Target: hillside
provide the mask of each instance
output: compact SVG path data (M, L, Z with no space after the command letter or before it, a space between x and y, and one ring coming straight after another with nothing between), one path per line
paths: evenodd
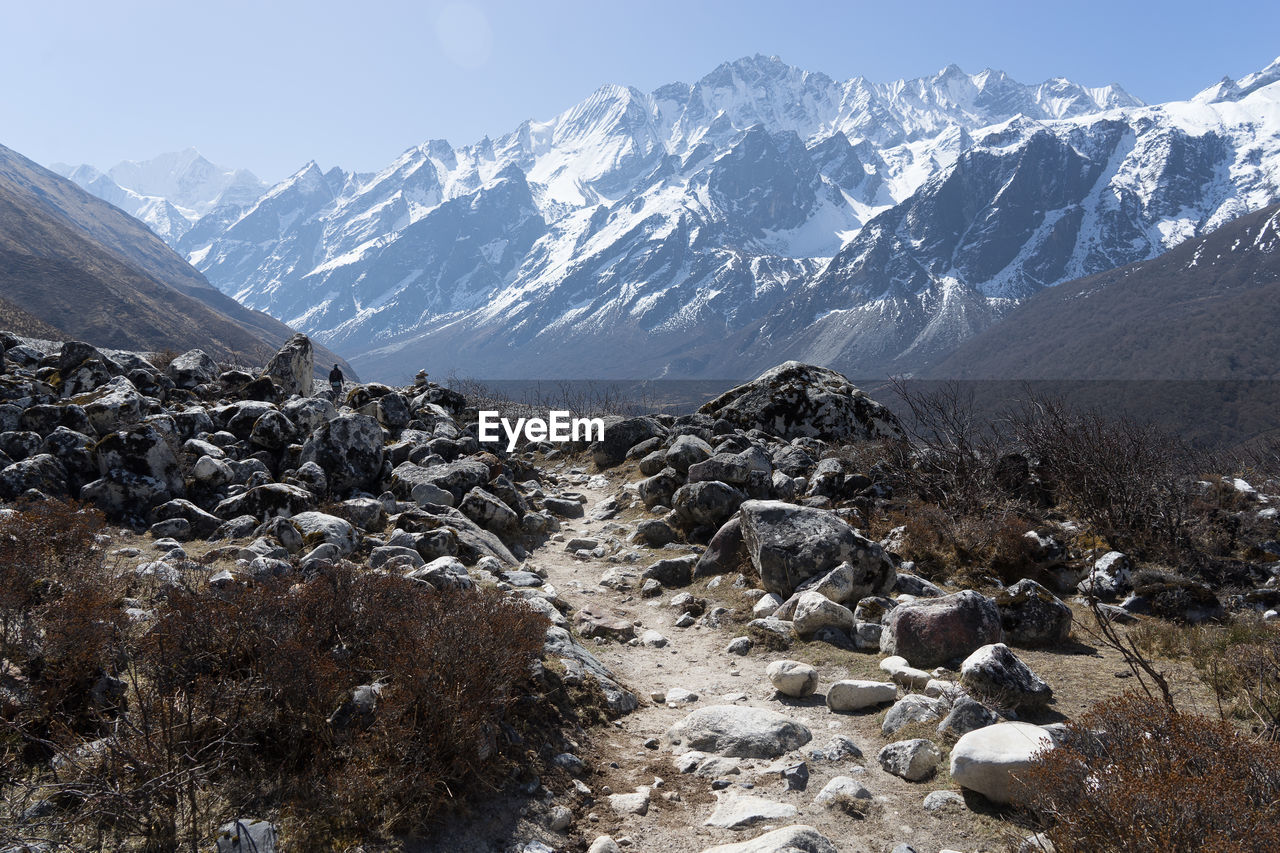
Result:
M953 354L924 373L937 378L1033 380L1280 380L1280 366L1274 355L1280 351L1280 204L1236 219L1202 238L1192 239L1161 256L1069 282L1042 291L1008 313L995 325L961 345Z
M255 362L268 357L292 333L288 327L266 315L246 309L211 287L204 277L137 220L6 147L0 146L0 291L10 303L63 333L98 345L117 348L185 351L198 346L216 357ZM319 361L338 360L326 351L318 354Z

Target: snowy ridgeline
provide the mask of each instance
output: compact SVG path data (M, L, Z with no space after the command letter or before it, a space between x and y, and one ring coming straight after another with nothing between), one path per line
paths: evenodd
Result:
M932 77L886 84L835 80L760 56L727 63L692 85L676 82L649 93L611 85L547 122L526 122L508 135L457 149L438 139L410 149L376 175L321 169L313 162L264 193L251 175L215 167L189 152L170 163L126 164L88 182L78 169L71 176L99 195L133 193L135 210L223 290L351 355L358 368L394 378L398 364L421 363L488 376L722 376L750 372L785 357L821 361L861 372L914 369L988 325L1015 301L1051 284L1143 259L1280 198L1280 62L1239 81L1224 81L1183 102L1146 107L1117 87L1087 88L1062 79L1026 86L992 70L969 76L952 65Z

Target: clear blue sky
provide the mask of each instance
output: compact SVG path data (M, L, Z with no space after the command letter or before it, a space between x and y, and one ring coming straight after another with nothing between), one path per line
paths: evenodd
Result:
M145 0L46 2L4 2L0 18L0 142L41 162L88 162L101 167L194 145L215 162L252 169L267 181L284 177L308 160L362 170L378 169L410 145L439 136L459 145L508 131L525 118L549 118L606 82L634 85L646 91L673 80L693 81L725 60L756 53L775 54L795 65L843 79L860 74L879 81L930 74L953 61L971 73L990 65L1026 82L1064 75L1089 86L1116 82L1148 102L1186 97L1225 74L1238 78L1280 56L1280 2L1133 2L1129 0L833 2L530 0L307 2L198 2Z

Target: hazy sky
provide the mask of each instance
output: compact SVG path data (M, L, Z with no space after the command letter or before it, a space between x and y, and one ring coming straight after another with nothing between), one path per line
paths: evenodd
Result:
M84 161L100 167L194 145L215 162L248 168L274 182L308 161L360 170L378 169L411 145L438 136L458 145L506 132L525 118L547 119L606 82L634 85L646 91L675 80L691 82L726 60L760 52L841 79L859 75L879 81L927 75L954 61L971 74L990 65L1028 83L1063 75L1089 86L1116 82L1147 102L1187 97L1226 74L1238 78L1280 56L1280 2L1080 0L850 2L657 0L624 2L529 0L306 2L200 2L143 0L0 2L0 142L42 163Z

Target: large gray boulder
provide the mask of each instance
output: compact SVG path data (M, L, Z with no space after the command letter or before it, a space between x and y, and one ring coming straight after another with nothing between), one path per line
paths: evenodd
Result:
M96 452L100 474L105 476L117 470L158 481L170 497L181 497L185 495L183 473L176 456L165 435L152 424L139 424L106 435L96 446Z
M331 492L341 494L358 489L377 493L383 461L383 430L376 420L365 415L349 414L336 417L318 426L303 445L300 462L316 462L325 472Z
M176 357L166 368L166 373L179 389L192 389L199 385L216 382L220 373L217 363L206 353L199 349L189 351Z
M735 513L746 497L741 491L719 480L686 484L675 491L671 499L676 519L680 525L687 527L712 526L717 528Z
M299 396L308 397L312 394L314 375L314 354L311 342L305 334L295 333L270 360L261 374L269 378L280 387L285 397Z
M726 421L745 430L758 429L786 439L807 436L828 440L899 438L903 434L897 419L889 410L872 400L840 374L826 368L790 361L766 371L753 381L732 389L703 405L698 412Z
M0 471L0 499L11 500L18 497L30 489L35 489L51 497L60 497L68 492L68 481L66 469L52 455L41 453L12 464Z
M739 511L744 545L764 588L786 600L807 579L824 574L846 562L853 568L848 598L855 600L871 595L884 594L892 589L896 577L893 564L881 546L863 537L839 517L828 511L777 501L750 500L743 503Z
M696 750L730 757L767 759L776 757L807 744L812 736L808 728L775 712L760 708L724 705L717 705L699 709L671 727L666 734L666 739L681 751Z
M883 653L902 656L915 667L934 667L954 659L965 657L980 647L1003 640L1000 613L994 601L973 590L965 590L945 597L906 602L893 609L885 618L880 647Z
M100 436L141 421L146 408L146 401L129 379L122 376L112 379L95 391L93 398L78 398L90 423Z
M1025 647L1056 646L1064 642L1069 638L1073 617L1070 608L1048 589L1034 580L1026 578L996 593L995 600L1000 610L1006 642Z
M615 420L606 420L604 438L591 444L590 449L593 460L599 469L603 469L622 463L626 458L627 452L635 445L654 437L664 437L668 431L655 419L646 416Z
M966 658L961 667L961 685L974 693L991 698L1000 704L1022 711L1034 711L1044 707L1052 697L1053 690L1040 678L1002 642L981 647Z

